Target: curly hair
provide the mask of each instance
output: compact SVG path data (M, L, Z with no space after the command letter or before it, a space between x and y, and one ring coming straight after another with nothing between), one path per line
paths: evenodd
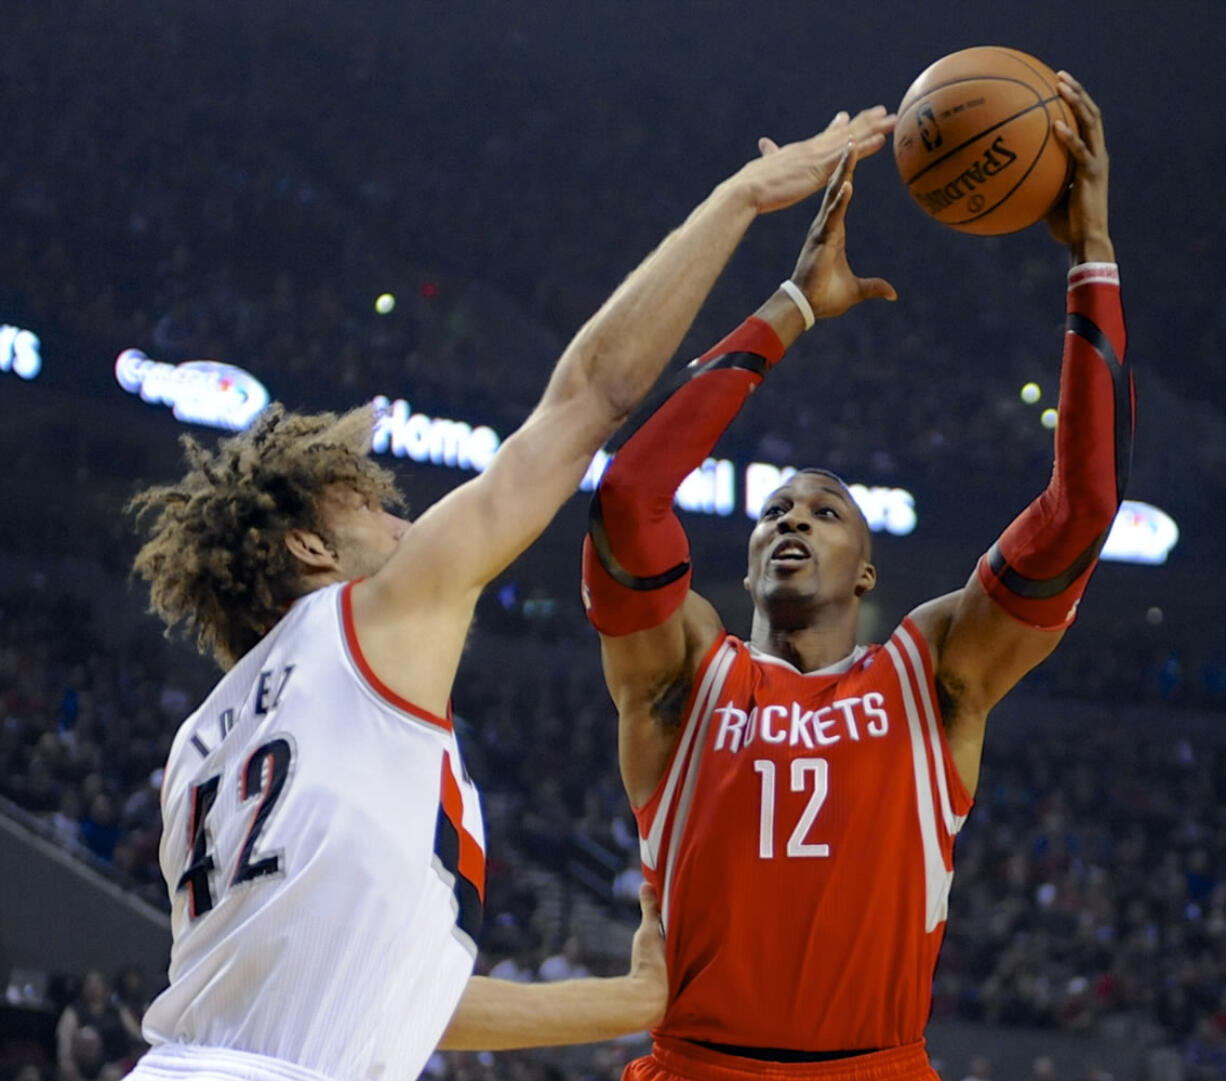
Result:
M387 505L403 504L391 472L368 459L375 413L368 405L345 413L293 414L274 403L243 433L223 439L212 453L188 435L180 439L190 469L178 483L151 487L133 497L126 507L140 526L153 516L147 539L134 560L133 573L150 584L150 611L164 619L168 638L177 629L194 636L200 653L210 653L227 670L275 624L302 590L298 564L284 543L284 535L292 528L309 529L331 543L321 510L321 499L330 486L343 485Z

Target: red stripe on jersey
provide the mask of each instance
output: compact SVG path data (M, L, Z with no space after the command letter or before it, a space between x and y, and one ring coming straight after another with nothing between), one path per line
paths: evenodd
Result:
M341 591L341 609L344 634L349 653L362 677L372 690L389 704L417 719L427 722L450 732L453 726L450 719L441 717L412 703L394 692L382 682L366 660L359 643L354 622L351 593L353 588L361 579L346 582Z
M440 798L443 811L455 829L459 840L458 872L476 888L480 897L484 902L485 868L485 855L480 845L463 826L463 803L461 791L452 771L450 756L444 752L442 768Z

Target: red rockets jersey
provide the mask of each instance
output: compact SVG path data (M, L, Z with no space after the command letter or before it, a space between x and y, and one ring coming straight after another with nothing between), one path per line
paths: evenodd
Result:
M657 791L637 813L645 873L659 891L667 940L670 1001L658 1032L671 1037L745 1046L821 1051L892 1047L920 1040L930 1011L931 983L946 919L954 839L972 803L953 766L938 710L927 643L907 619L883 646L860 647L841 663L808 675L727 635L715 644L703 661L687 704L680 738Z

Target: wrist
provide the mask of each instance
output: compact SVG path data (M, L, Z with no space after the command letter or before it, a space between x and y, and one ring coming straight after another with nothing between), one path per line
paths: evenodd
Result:
M746 170L742 169L717 185L707 201L725 206L733 210L743 212L755 217L759 213L760 195L759 186L752 179L745 175Z
M780 283L779 290L789 297L801 314L805 330L809 330L814 326L816 318L813 308L807 297L798 285L790 279L785 279Z
M1090 262L1114 263L1115 259L1114 248L1107 230L1103 229L1090 231L1070 244L1070 253L1073 265Z
M770 326L778 337L784 352L806 331L806 320L800 309L791 296L781 286L762 305L755 313L756 317Z
M1071 291L1085 284L1098 284L1119 285L1119 271L1117 263L1104 261L1074 263L1068 271L1067 278L1068 288Z

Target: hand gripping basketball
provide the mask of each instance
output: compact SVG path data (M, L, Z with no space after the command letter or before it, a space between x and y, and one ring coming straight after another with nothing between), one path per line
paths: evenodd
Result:
M1060 121L1053 126L1056 136L1068 151L1074 162L1074 175L1069 191L1046 218L1053 236L1061 243L1073 247L1076 260L1113 261L1108 228L1108 188L1109 158L1106 146L1100 109L1076 79L1066 71L1059 71L1058 91L1076 118L1077 130ZM1089 255L1084 249L1092 245Z
M1004 46L977 46L946 55L925 69L904 94L894 135L894 154L899 173L917 204L934 219L965 234L996 235L1021 230L1044 218L1066 190L1073 164L1066 147L1053 133L1056 122L1072 123L1072 115L1057 88L1057 75L1038 58Z

